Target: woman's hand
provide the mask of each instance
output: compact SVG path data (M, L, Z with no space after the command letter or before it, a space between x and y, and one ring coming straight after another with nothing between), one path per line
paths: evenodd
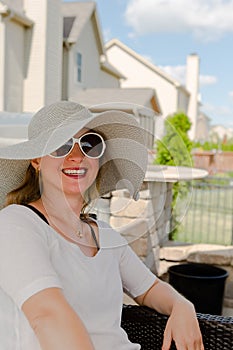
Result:
M172 339L174 340L177 348L177 350L205 350L202 341L202 336L200 331L198 322L196 316L195 310L192 304L189 301L183 300L181 301L177 301L174 305L170 316L167 323L164 334L164 339L163 343L162 350L169 350L170 348Z
M171 345L172 340L174 340L176 344L177 350L204 350L204 347L198 321L197 319L195 310L193 304L181 295L169 284L158 279L156 279L154 284L142 295L138 296L135 300L141 305L145 305L158 311L159 312L170 316L165 329L162 350L169 350Z

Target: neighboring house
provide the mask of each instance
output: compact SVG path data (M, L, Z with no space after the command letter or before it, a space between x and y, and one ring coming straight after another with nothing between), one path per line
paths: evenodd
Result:
M34 112L43 106L61 99L73 100L81 103L80 92L84 96L91 89L95 89L95 94L98 98L98 103L102 103L104 98L108 97L108 102L113 102L120 98L122 102L141 104L146 103L145 107L150 108L156 114L161 113L154 89L150 89L151 99L149 103L145 97L149 91L141 91L141 97L132 90L132 92L120 91L121 80L126 77L108 62L103 41L95 2L78 2L62 3L58 0L43 0L39 1L33 0L28 1L22 0L0 0L0 111L18 113L25 112ZM103 89L111 89L107 94Z
M104 45L95 2L74 2L66 3L62 3L63 27L63 76L62 99L72 99L77 97L80 90L90 88L120 88L120 79L125 78L118 70L107 61Z
M192 129L189 136L193 139L196 137L196 124L199 111L198 91L199 69L199 59L197 55L193 54L187 57L187 71L186 75L187 87L183 86L179 81L170 76L161 69L150 62L143 57L132 50L117 39L113 39L106 44L106 50L109 61L126 76L126 79L122 81L122 87L150 87L155 89L158 97L162 112L162 116L165 118L169 115L179 112L183 112L188 115L192 123ZM161 126L161 128L161 134L163 131Z
M44 105L52 102L61 98L61 81L62 76L61 72L62 62L62 21L60 10L60 0L42 0L38 1L32 0L28 1L18 0L0 0L0 110L16 112L27 111L34 111Z
M151 88L99 88L95 89L87 89L79 91L77 96L80 103L90 108L93 113L103 112L104 111L114 109L124 111L133 115L144 129L148 131L146 143L149 149L153 149L158 122L160 118L157 118L161 111L158 102L155 90Z
M107 61L97 14L95 2L84 2L63 3L59 0L42 0L38 1L32 0L28 1L20 0L0 0L0 110L13 112L30 111L35 111L44 105L62 99L72 99L80 89L102 87L120 88L120 80L125 77Z
M157 118L155 118L161 111L155 90L152 88L144 88L137 89L133 88L125 89L121 89L121 83L126 77L114 65L110 64L107 58L103 42L101 30L99 23L96 6L94 2L75 2L71 3L62 3L63 24L63 84L62 95L63 99L67 99L81 103L89 107L101 105L101 110L104 110L116 108L127 111L135 117L139 119L140 124L147 129L153 136L155 132ZM147 143L149 148L153 148L154 142L154 138L149 137Z
M197 119L196 132L196 136L195 141L203 142L208 141L209 141L210 131L210 123L211 119L205 114L204 113L200 113Z
M199 59L196 55L189 55L187 59L187 80L186 87L116 39L112 40L105 46L103 42L102 34L95 2L62 2L58 0L0 0L0 111L17 112L34 112L44 105L62 99L72 100L90 105L108 103L112 106L116 103L141 105L156 117L160 113L165 119L168 115L181 111L188 115L192 123L191 138L198 137L199 131L196 130L200 124L203 132L209 126L200 121L197 97L198 93ZM139 121L144 127L146 122L148 128L158 136L163 135L163 118L153 118L157 125L152 126L152 122L141 116Z

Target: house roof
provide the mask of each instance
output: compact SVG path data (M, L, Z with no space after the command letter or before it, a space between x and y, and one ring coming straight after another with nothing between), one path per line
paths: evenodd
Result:
M108 51L111 47L116 46L120 48L135 59L157 74L165 79L177 88L182 90L187 94L189 95L189 93L185 87L177 80L170 76L165 72L161 69L147 60L143 57L125 45L119 40L115 38L111 40L105 45L106 51Z
M94 32L96 36L98 48L100 54L104 54L105 50L103 42L102 34L97 13L96 4L95 2L64 2L61 4L63 19L63 37L64 41L73 44L77 42L87 22L91 19L94 27Z
M94 88L92 89L88 89L80 90L77 94L77 101L82 104L94 110L116 109L131 110L135 107L140 106L147 107L147 109L149 105L156 115L160 115L161 111L156 94L155 90L151 88ZM76 98L72 96L72 100L76 100Z
M111 65L109 61L105 60L106 61L101 62L101 69L114 76L121 79L126 79L126 77L117 69L112 65Z
M17 143L21 140L27 139L28 129L28 125L32 117L33 113L21 112L12 112L0 111L0 146Z
M28 125L29 122L34 113L30 112L16 112L0 111L0 126L3 125Z

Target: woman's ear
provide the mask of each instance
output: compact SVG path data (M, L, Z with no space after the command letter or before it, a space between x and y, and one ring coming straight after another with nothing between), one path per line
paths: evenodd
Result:
M40 164L41 158L36 158L31 160L31 164L38 173L40 170Z

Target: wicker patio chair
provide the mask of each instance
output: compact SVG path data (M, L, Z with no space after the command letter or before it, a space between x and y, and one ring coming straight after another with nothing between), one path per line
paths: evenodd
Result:
M130 340L137 343L141 344L141 350L161 350L163 339L163 335L168 317L164 315L160 314L153 310L143 306L131 305L123 305L122 316L122 326L127 333ZM204 342L205 350L233 350L233 317L213 316L215 315L201 314L197 314ZM176 349L175 345L173 342L171 349L172 350Z

